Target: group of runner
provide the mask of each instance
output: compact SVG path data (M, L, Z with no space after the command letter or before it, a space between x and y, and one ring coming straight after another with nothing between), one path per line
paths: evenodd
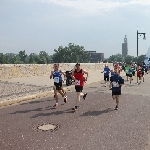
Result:
M74 81L75 85L75 89L77 94L77 96L74 108L71 110L76 111L79 105L81 95L85 101L87 94L88 93L84 93L82 92L83 90L84 84L88 77L88 72L86 70L82 69L79 63L77 63L72 71L72 78L75 82ZM54 85L53 88L56 101L55 106L54 104L54 108L57 108L58 106L58 93L60 93L64 99L65 104L67 101L67 97L66 93L63 88L62 86L62 82L63 83L65 79L66 81L66 76L65 72L61 71L59 68L59 64L54 64L54 69L51 73L50 78L51 80L53 77L54 81ZM64 75L64 80L62 79L62 75ZM86 77L84 76L86 73Z
M104 70L101 72L104 73L104 74L105 88L109 82L109 87L111 91L112 89L112 96L113 100L116 100L116 103L115 110L118 110L119 102L119 97L121 94L121 88L124 83L124 79L122 78L120 74L122 70L122 67L117 63L113 66L115 67L111 70L108 66L109 65L105 65ZM80 64L78 63L77 63L72 71L72 77L75 82L75 90L77 94L77 96L75 104L72 110L75 111L77 110L79 105L80 99L80 97L83 97L84 101L86 99L87 93L83 93L83 89L85 82L89 76L89 74L86 70L82 69ZM61 71L59 67L59 64L54 64L54 70L51 72L50 79L54 78L54 84L53 88L56 101L54 108L57 108L58 106L58 93L60 93L63 98L65 103L67 102L67 96L65 91L62 86L62 83L66 80L66 76L65 72ZM148 73L147 71L148 69L144 63L143 61L138 67L135 63L132 63L132 65L126 65L124 69L125 73L126 71L127 81L128 81L132 82L133 78L133 76L137 75L137 84L140 84L143 77L143 83L144 81L144 73ZM62 76L63 74L64 78L63 80ZM110 77L109 75L110 73ZM86 74L86 78L85 76ZM129 79L130 77L130 81ZM139 83L138 81L139 79Z

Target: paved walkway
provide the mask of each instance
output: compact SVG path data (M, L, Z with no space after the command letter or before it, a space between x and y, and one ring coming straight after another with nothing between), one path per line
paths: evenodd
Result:
M1 80L0 85L1 89L0 90L0 106L8 105L27 100L49 96L53 94L53 87L52 89L53 83L53 79L51 79L50 81L49 76L37 76L32 77L22 77L18 78L6 79ZM98 82L103 80L103 73L99 70L98 70L91 72L90 70L89 75L89 77L87 83L88 84L90 84L94 82ZM64 86L66 90L68 90L75 87L73 85L71 86L66 86L64 82Z
M64 104L62 99L60 96L58 109L52 109L55 102L54 97L49 97L25 102L20 104L7 107L0 107L0 149L5 150L75 150L143 150L150 150L150 105L150 95L149 91L150 79L150 75L145 75L145 82L137 86L134 79L131 85L127 81L124 85L120 101L119 111L114 110L115 104L111 97L111 92L108 87L104 87L102 82L87 85L84 91L88 92L87 100L81 100L79 110L73 114L71 109L75 104L76 94L74 90L67 91L68 99L68 103ZM47 124L51 123L57 126L57 130L52 131L41 131L37 129L39 125Z

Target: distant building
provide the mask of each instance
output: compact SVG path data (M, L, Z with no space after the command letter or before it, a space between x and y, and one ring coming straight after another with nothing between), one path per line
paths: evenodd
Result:
M94 63L103 62L104 60L104 53L96 53L96 51L87 51L89 52L91 57L90 62L90 63Z
M125 57L128 55L128 44L127 39L125 34L124 43L122 43L122 56Z

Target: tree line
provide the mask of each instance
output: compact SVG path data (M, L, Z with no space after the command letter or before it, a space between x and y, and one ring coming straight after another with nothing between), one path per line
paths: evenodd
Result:
M5 53L7 54L0 53L0 64L40 64L59 63L74 63L78 62L83 63L89 63L91 59L91 56L89 52L85 50L83 46L75 45L71 43L69 43L68 46L65 47L59 46L58 49L54 49L54 53L53 55L49 55L48 53L44 51L40 51L40 54L32 53L28 55L27 55L25 50L21 51L17 54L11 53ZM115 54L117 55L113 55L106 59L105 58L105 62L110 62L108 63L117 62L126 62L124 63L138 62L138 63L144 60L145 56L146 55L142 55L137 58L137 57L132 56L128 55L128 56L124 58L121 54Z
M145 55L141 55L138 57L136 57L128 55L125 57L124 58L121 54L118 54L110 56L107 60L106 58L106 61L111 63L112 62L123 62L128 64L132 64L130 63L134 62L141 63L139 62L144 61L145 57Z

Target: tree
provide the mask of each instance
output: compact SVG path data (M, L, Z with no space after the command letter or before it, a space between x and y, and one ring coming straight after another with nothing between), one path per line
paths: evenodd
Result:
M125 58L125 63L130 64L133 60L134 57L133 56L127 55Z
M44 51L40 51L39 56L39 58L38 63L41 64L46 64L50 62L50 58L48 54L49 53L47 53Z
M9 62L7 57L2 53L0 53L0 63L3 64L8 64Z
M33 53L32 52L29 56L29 63L32 64L37 64L39 61L39 56L37 54Z
M145 55L140 55L137 60L138 63L141 63L141 61L144 61L145 57Z
M83 46L75 45L71 43L69 43L68 46L67 46L63 48L62 46L58 46L60 47L56 50L55 48L54 51L55 53L53 55L53 62L62 63L71 63L82 62L82 63L84 62L85 63L90 61L90 54L86 51L85 50Z
M107 60L109 61L107 62L123 62L124 60L124 59L121 54L118 53L118 54L110 56Z
M19 53L20 61L24 62L25 64L25 58L26 60L27 54L25 53L25 49L24 51L20 51Z

